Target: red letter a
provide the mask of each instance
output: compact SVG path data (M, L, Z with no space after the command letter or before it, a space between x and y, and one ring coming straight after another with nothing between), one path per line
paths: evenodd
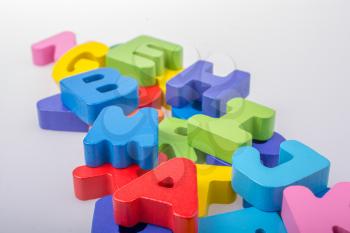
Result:
M196 168L193 162L184 158L174 158L160 165L153 170L132 181L131 182L115 192L113 197L114 213L116 223L123 226L130 227L140 222L153 224L169 228L175 233L193 233L197 232L198 201L197 192L197 187Z

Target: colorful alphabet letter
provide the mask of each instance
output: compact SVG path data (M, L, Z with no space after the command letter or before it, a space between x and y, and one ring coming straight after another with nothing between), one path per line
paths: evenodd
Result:
M187 136L187 121L175 118L165 118L159 125L159 150L164 153L168 155L169 158L178 157L185 157L197 163L203 163L205 159L205 154L199 151L188 145Z
M232 175L232 168L225 166L218 166L201 164L197 164L197 182L198 188L199 210L199 217L206 216L207 214L209 205L214 203L221 204L228 204L233 202L236 198L236 196L232 189L231 185Z
M129 228L117 225L114 221L113 215L112 196L107 196L102 198L95 203L95 208L93 217L92 228L91 233L170 233L172 232L168 229L150 224L141 223Z
M124 75L132 77L138 81L140 86L151 86L157 84L157 76L160 76L164 74L166 69L173 70L177 70L182 68L182 47L172 43L147 36L139 36L132 40L114 47L110 49L106 58L106 63L107 67L111 67L117 69Z
M80 119L72 112L62 105L61 96L62 95L59 94L52 96L43 99L37 102L37 110L38 114L39 124L42 129L64 131L87 132L89 129L89 125L85 123Z
M308 233L312 232L323 233L346 233L350 232L350 182L344 182L342 183L338 183L332 188L321 198L315 197L313 193L308 188L301 186L293 186L289 187L284 190L282 210L281 214L286 227L289 233Z
M71 76L75 75L96 69L100 68L105 66L105 58L107 53L109 49L107 45L97 42L86 42L88 43L81 44L71 49L60 58L53 67L53 71L52 76L56 83L59 84L61 80Z
M197 61L197 62L167 82L166 102L173 107L184 107L192 104L197 101L201 103L201 108L204 114L213 117L221 117L225 112L226 102L233 98L240 97L244 98L248 96L249 92L250 78L250 74L246 72L235 70L226 77L220 77L213 75L213 64L206 61Z
M330 162L324 157L315 151L300 142L292 140L287 140L280 145L280 158L279 163L276 167L270 168L265 166L261 163L259 151L251 147L243 147L237 150L233 158L233 182L232 180L233 189L249 203L255 207L263 211L280 211L282 203L282 193L285 188L292 185L303 185L311 189L315 193L320 193L327 188L328 178L330 166Z
M211 216L210 216L199 219L199 233L212 233L216 232L225 233L287 233L283 223L279 215L275 212L264 212L252 207L232 212Z
M76 37L73 32L65 31L50 37L37 43L33 44L31 48L32 50L33 63L36 65L41 66L49 64L57 60L70 49L76 45Z
M132 164L138 164L141 168L146 170L154 168L157 164L158 154L158 114L156 110L152 108L142 108L134 115L130 117L125 116L120 107L112 106L103 109L90 130L84 140L85 158L86 166L97 167L110 162L115 168L124 168L129 166Z
M129 114L138 107L138 91L137 82L133 79L121 76L116 70L108 68L102 68L96 70L70 77L62 80L60 84L61 88L61 97L64 105L86 123L91 124L93 123L103 108L110 106L118 106L122 108L125 114Z
M232 162L232 155L237 148L247 145L251 145L253 139L263 141L270 139L274 132L275 111L269 108L241 98L236 98L227 102L227 113L220 118L214 118L204 115L195 115L188 120L188 142L192 147L230 163Z
M160 165L151 171L136 179L115 192L113 196L114 216L117 224L129 227L141 222L151 224L158 225L162 227L170 228L175 233L197 233L197 227L198 204L197 191L196 166L192 161L184 158L174 158Z

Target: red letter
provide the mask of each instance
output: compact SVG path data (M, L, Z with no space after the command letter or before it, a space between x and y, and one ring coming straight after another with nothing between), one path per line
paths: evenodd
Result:
M120 189L116 191L113 197L114 213L116 223L124 226L129 227L141 222L153 224L169 228L175 233L193 233L197 232L198 201L197 192L197 187L196 168L194 163L190 160L183 158L174 158L160 165L153 170L134 180Z

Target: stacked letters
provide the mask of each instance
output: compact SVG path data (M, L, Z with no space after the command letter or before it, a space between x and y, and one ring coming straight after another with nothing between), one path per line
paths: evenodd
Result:
M38 101L37 108L40 128L49 130L86 132L83 142L85 164L74 169L72 174L75 194L79 200L97 199L92 222L92 233L140 232L147 233L197 233L233 232L242 233L350 233L350 182L341 182L332 187L327 186L331 163L327 158L301 142L294 140L287 140L275 130L276 112L265 103L257 103L248 99L252 77L248 71L234 70L223 78L213 74L213 64L204 60L200 60L186 68L183 64L183 49L180 45L148 36L141 36L113 46L94 41L78 44L74 32L63 32L32 45L33 63L40 66L55 62L51 78L60 86L60 93ZM229 204L235 202L239 197L243 199L243 208L231 212L208 216L208 209L211 204Z

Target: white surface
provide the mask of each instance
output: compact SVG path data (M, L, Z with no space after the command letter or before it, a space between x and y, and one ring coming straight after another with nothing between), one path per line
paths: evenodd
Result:
M2 76L0 88L1 113L0 190L0 232L9 233L22 232L49 233L85 233L90 231L94 202L80 202L73 195L71 172L74 167L83 164L82 133L55 132L42 130L38 127L35 106L37 100L59 92L50 76L51 67L37 68L31 63L30 44L67 28L77 33L79 41L96 40L112 45L132 38L140 34L148 34L182 44L185 49L185 66L189 65L199 58L196 51L200 52L202 58L207 58L215 63L216 73L223 75L233 70L233 64L229 57L233 57L239 68L252 73L251 92L250 99L277 109L277 130L289 139L298 139L328 157L332 162L330 184L342 181L350 181L348 139L350 113L349 102L350 71L349 67L350 55L350 0L310 1L248 1L244 0L234 1L180 1L123 1L113 0L109 1L65 0L56 1L38 0L12 0L0 2L1 37L0 42ZM232 208L214 206L211 210L211 214Z

